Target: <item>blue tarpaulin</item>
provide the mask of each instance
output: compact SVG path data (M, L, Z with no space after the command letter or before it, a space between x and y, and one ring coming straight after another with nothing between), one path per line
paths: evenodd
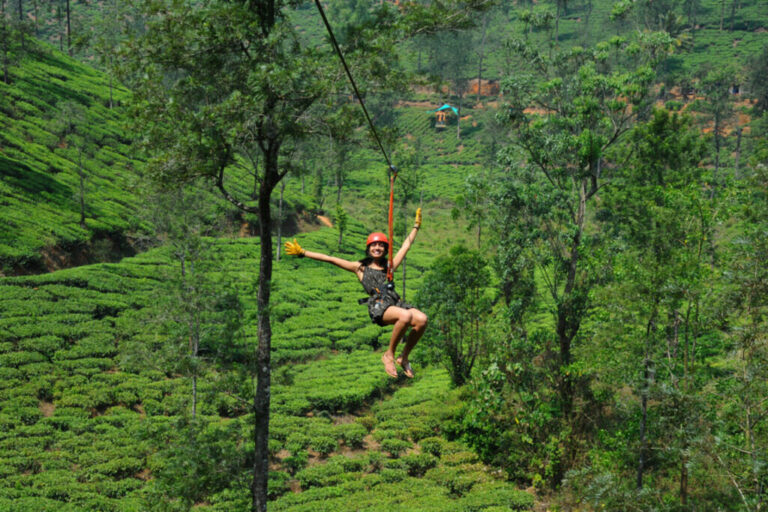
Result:
M458 116L458 110L454 107L446 103L442 106L436 109L427 111L431 113L450 109Z

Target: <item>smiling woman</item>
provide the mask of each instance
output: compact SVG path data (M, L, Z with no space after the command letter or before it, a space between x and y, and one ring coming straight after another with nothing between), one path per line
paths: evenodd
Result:
M375 232L370 234L366 241L366 257L358 261L350 261L321 253L307 251L300 246L296 240L285 244L287 254L331 263L345 270L355 273L369 297L359 302L367 305L371 320L379 325L394 325L388 348L381 357L387 374L394 378L398 376L395 362L401 366L406 377L413 378L413 370L409 362L409 354L423 334L427 324L427 316L421 311L402 301L394 288L394 283L387 278L388 263L386 257L390 242L384 233ZM401 264L417 234L421 224L421 209L418 209L412 230L395 256L389 269L391 274ZM395 360L395 351L399 342L409 327L411 328L400 356Z

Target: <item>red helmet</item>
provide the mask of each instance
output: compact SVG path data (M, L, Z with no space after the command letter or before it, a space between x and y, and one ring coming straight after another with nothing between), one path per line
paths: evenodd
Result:
M387 237L384 233L378 232L374 232L369 235L366 242L366 247L373 243L378 242L382 242L389 245L389 241Z

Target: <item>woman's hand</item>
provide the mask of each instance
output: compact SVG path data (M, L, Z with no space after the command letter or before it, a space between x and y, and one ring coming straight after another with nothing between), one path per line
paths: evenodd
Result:
M414 228L419 229L421 225L422 221L422 215L421 208L417 208L415 218L414 224Z
M305 257L306 250L301 247L295 239L292 241L288 241L284 243L285 250L288 255L292 255L300 257Z

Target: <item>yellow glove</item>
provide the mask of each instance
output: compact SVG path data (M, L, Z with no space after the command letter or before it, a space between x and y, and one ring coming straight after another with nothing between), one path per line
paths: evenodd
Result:
M298 243L295 238L293 241L288 241L284 243L285 250L288 255L294 255L300 257L304 257L306 252Z
M421 208L418 208L416 211L414 226L414 228L420 228L422 221L422 217Z

